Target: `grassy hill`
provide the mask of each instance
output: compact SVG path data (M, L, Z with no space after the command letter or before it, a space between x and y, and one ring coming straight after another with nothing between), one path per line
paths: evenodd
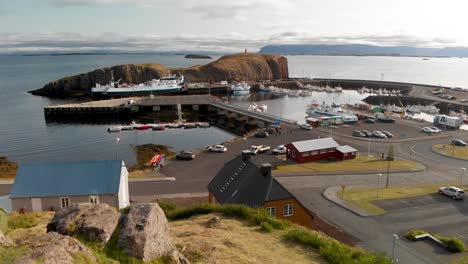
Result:
M170 204L160 204L169 220L172 241L180 251L193 263L306 263L361 264L372 263L379 264L392 263L382 255L345 245L320 233L283 221L272 218L263 210L252 209L244 206L232 205L227 206L199 205L189 208L177 208ZM0 263L12 263L23 254L29 251L29 246L33 238L44 233L46 224L54 215L49 212L44 213L14 214L9 217L9 229L7 235L18 244L13 248L0 248ZM113 253L95 246L87 241L83 241L94 250L100 263L142 263L139 261L123 257L116 259ZM207 221L215 216L221 217L219 223L215 225L207 225ZM164 261L157 260L150 263L164 263Z

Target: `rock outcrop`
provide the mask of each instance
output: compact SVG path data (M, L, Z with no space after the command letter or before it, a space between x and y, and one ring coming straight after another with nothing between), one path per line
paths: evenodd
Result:
M74 258L78 257L88 263L96 263L97 261L92 251L85 246L80 242L74 238L61 235L55 232L50 232L35 239L34 243L32 245L32 250L14 263L20 264L34 264L38 263L51 264L74 264L75 262Z
M91 240L95 240L106 243L110 238L119 221L120 215L114 208L106 204L100 204L82 203L80 204L74 204L57 212L47 226L47 232L55 231L63 235L68 235L77 234L85 237Z
M272 80L277 79L286 79L289 77L287 60L284 56L248 53L242 53L238 54L228 55L222 57L216 61L203 65L199 65L186 68L169 68L160 64L134 64L120 65L107 68L97 69L90 72L64 78L48 83L44 87L37 90L31 91L32 94L53 97L62 97L89 96L91 89L96 83L105 84L109 83L113 74L115 80L120 79L120 83L137 84L171 74L183 74L185 78L192 82L216 82L225 80L230 81L240 81L244 80L255 81L266 79Z
M5 236L1 230L0 231L0 246L7 247L15 246L15 244L9 237Z
M127 254L144 261L149 261L153 259L165 256L170 256L178 263L190 263L173 245L170 240L169 226L163 210L155 203L149 204L138 204L133 206L123 222L123 226L119 233L118 242L118 246Z

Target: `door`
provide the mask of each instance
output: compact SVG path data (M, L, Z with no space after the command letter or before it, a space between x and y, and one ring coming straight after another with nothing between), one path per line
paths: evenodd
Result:
M42 207L41 198L31 198L32 207L32 211L34 212L38 212L42 211Z

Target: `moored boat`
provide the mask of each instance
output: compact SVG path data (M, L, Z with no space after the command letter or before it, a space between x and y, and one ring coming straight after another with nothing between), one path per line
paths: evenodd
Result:
M249 85L245 82L239 82L241 83L237 83L231 86L231 90L233 95L249 95L250 93L250 85Z

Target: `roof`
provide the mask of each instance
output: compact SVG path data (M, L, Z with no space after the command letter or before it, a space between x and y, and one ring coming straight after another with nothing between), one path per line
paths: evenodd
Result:
M358 152L357 151L357 150L352 147L348 145L343 145L345 146L341 146L336 149L338 151L342 153Z
M294 142L290 143L300 152L312 151L331 148L335 148L339 147L339 145L336 141L331 138L324 138L320 139L317 139L309 140Z
M308 117L307 116L306 121L310 121L315 122L319 121L319 119L312 117Z
M121 160L109 160L105 161L92 161L53 163L26 164L20 166L17 172L15 181L10 194L10 198L18 198L37 197L60 196L93 195L100 194L114 194L118 193L120 181L121 169L125 166Z
M241 204L253 207L260 207L266 202L270 201L288 199L293 197L286 189L269 174L265 176L261 174L259 167L249 160L245 161L240 156L225 164L225 165L212 180L207 187L220 204Z

